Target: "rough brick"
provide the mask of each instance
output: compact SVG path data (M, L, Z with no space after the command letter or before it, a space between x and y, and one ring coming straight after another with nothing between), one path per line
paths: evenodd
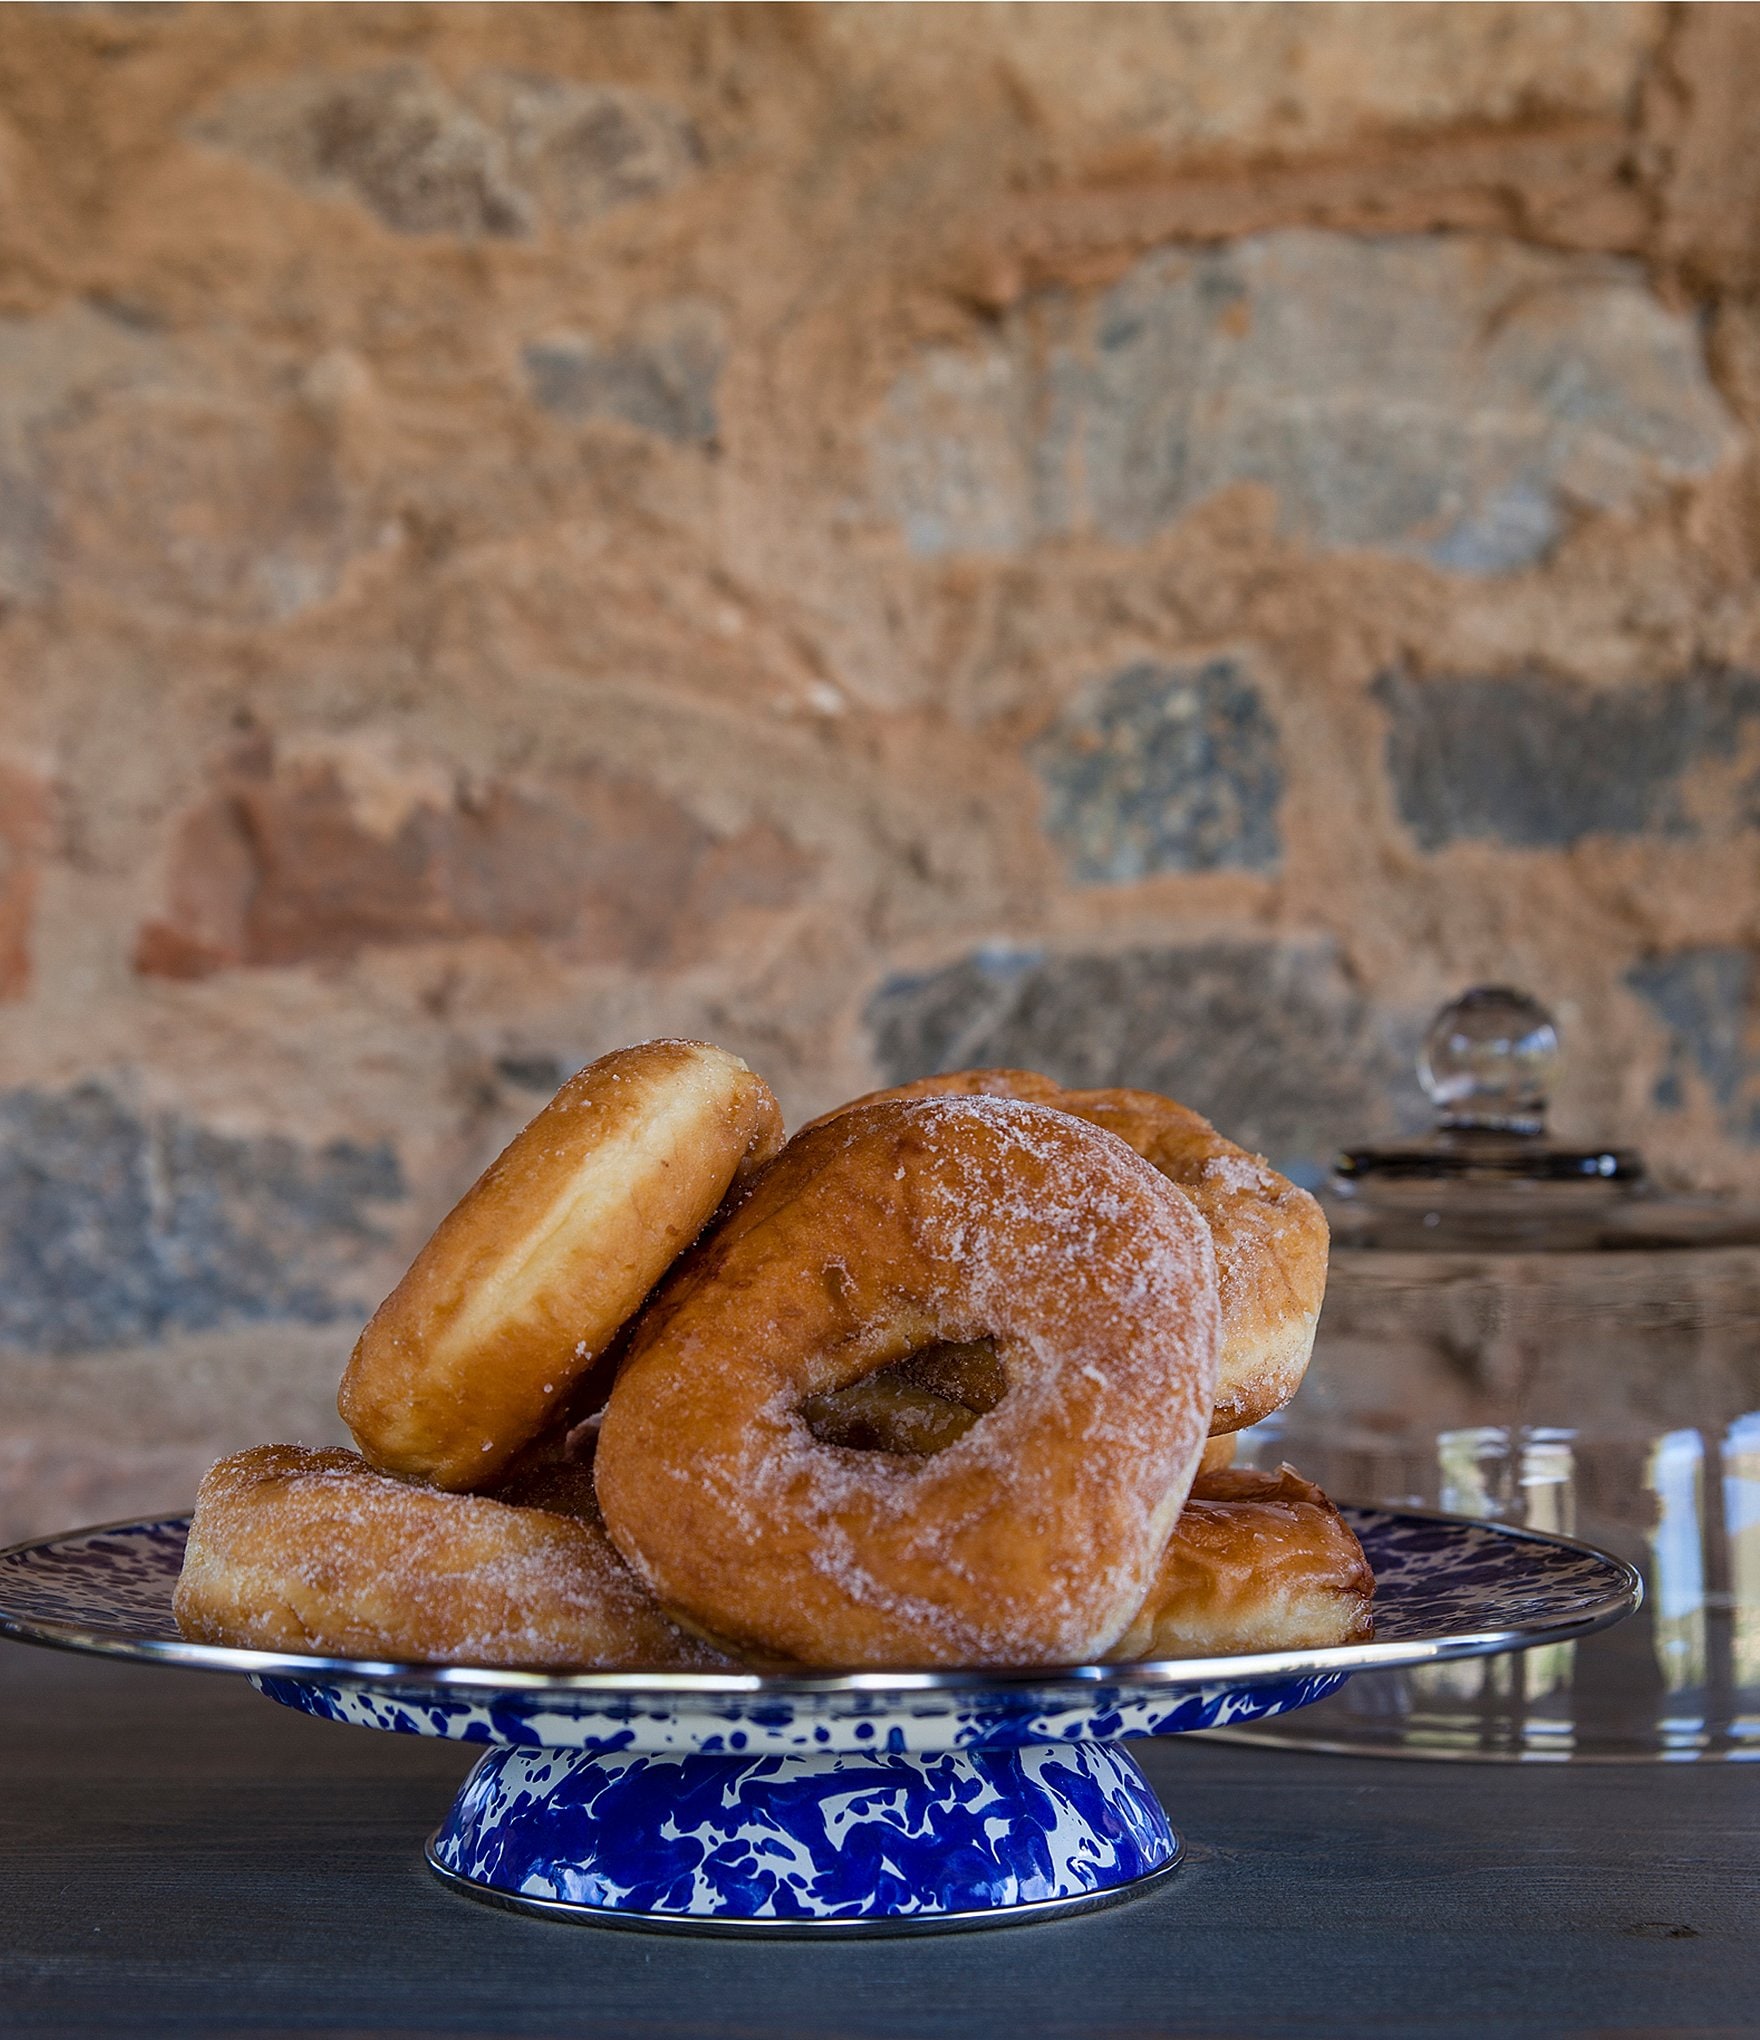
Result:
M41 778L17 768L0 763L0 1001L20 997L28 987L31 973L31 939L41 859L47 847L50 794Z
M1403 1034L1369 1012L1345 979L1336 952L1324 944L1214 941L1096 954L983 950L927 975L897 977L880 986L866 1012L877 1062L889 1083L945 1069L990 1065L1036 1068L1075 1086L1136 1086L1162 1091L1207 1114L1232 1138L1266 1154L1303 1181L1316 1181L1339 1144L1388 1127L1392 1094L1410 1089Z
M567 1078L569 1071L557 1056L543 1051L517 1051L504 1054L496 1058L493 1065L496 1076L517 1089L536 1092L547 1098L555 1092Z
M101 587L112 601L173 605L248 622L279 621L315 606L333 594L349 561L386 536L345 481L338 437L319 405L274 394L216 389L195 359L124 307L74 303L39 319L0 319L0 598L39 599L66 585Z
M543 941L576 959L654 966L677 961L733 908L783 906L796 895L809 867L797 848L764 824L720 839L670 799L640 782L590 773L537 785L434 783L433 775L350 785L348 759L322 758L238 771L220 794L184 817L173 846L166 913L141 930L136 967L150 976L201 977L226 966L342 961L368 948L482 935Z
M513 181L506 142L420 66L395 65L338 78L306 77L241 92L196 125L196 138L235 149L311 191L353 197L395 232L503 236L526 232L531 224L531 200Z
M1087 882L1125 882L1162 872L1275 867L1280 854L1277 812L1283 781L1276 728L1258 690L1236 661L1218 658L1199 667L1171 668L1143 662L1129 667L1078 702L1034 747L1033 760L1047 789L1045 828L1063 850L1073 876Z
M1009 549L1026 538L1086 532L1137 545L1229 486L1251 482L1274 491L1282 529L1318 547L1390 549L1463 573L1500 573L1542 557L1577 506L1629 511L1735 454L1736 425L1710 381L1694 321L1660 303L1634 264L1441 235L1369 239L1299 230L1153 255L1073 316L1031 303L1010 315L994 342L969 350L933 350L894 386L875 423L873 449L877 496L918 554Z
M316 195L352 197L395 233L500 238L528 234L546 217L574 227L621 203L662 192L692 169L699 154L692 129L676 109L625 89L493 71L476 74L455 90L419 64L402 63L335 76L309 74L232 93L192 127L197 140L237 151Z
M1753 953L1745 948L1712 945L1686 949L1640 962L1627 973L1626 982L1646 1001L1668 1030L1668 1055L1655 1087L1654 1103L1668 1111L1687 1104L1691 1077L1707 1090L1724 1127L1735 1140L1760 1145L1760 976Z
M404 1194L398 1163L390 1148L339 1141L314 1150L277 1137L236 1138L177 1117L141 1115L101 1084L89 1082L67 1091L15 1090L0 1097L0 1346L47 1352L103 1347L234 1322L281 1319L320 1323L357 1314L363 1300L345 1293L350 1260L382 1243L367 1207Z
M1673 680L1630 689L1593 688L1537 674L1419 681L1395 672L1381 677L1375 691L1388 716L1387 762L1401 818L1423 849L1436 850L1457 839L1485 839L1527 849L1568 847L1591 835L1692 837L1712 829L1760 825L1760 676L1707 667Z
M612 418L661 437L683 443L711 443L717 435L716 387L726 355L721 321L709 306L674 306L625 343L607 346L579 335L562 335L529 344L522 353L530 395L540 407L570 419Z
M1036 382L1018 338L1011 334L994 350L930 349L888 392L872 437L872 462L876 494L882 508L899 522L911 552L926 559L953 552L1009 553L1028 543L1036 531L1030 409Z

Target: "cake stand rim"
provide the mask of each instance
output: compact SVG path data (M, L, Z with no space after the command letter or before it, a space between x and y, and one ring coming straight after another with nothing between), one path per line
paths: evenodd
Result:
M440 1701L528 1697L591 1710L595 1703L686 1703L894 1701L907 1706L940 1696L951 1702L1055 1695L1071 1704L1096 1687L1146 1695L1227 1685L1245 1687L1309 1676L1411 1667L1582 1638L1621 1620L1642 1604L1643 1578L1634 1565L1601 1547L1559 1534L1431 1509L1340 1503L1346 1519L1391 1517L1451 1526L1516 1542L1546 1546L1598 1561L1610 1575L1605 1592L1578 1612L1541 1621L1422 1637L1220 1657L1056 1666L840 1672L591 1671L558 1673L256 1650L163 1637L119 1636L48 1618L19 1616L0 1604L0 1638L77 1653L188 1669L383 1690ZM72 1540L187 1525L186 1513L128 1518L22 1540L0 1551L0 1569L10 1561Z

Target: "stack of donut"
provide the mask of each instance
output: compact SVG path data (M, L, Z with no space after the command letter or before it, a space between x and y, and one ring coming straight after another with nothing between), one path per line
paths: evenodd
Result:
M232 1645L395 1660L548 1668L1044 1666L1322 1646L1367 1635L1373 1582L1357 1541L1324 1495L1296 1475L1231 1468L1233 1434L1288 1401L1304 1372L1324 1285L1328 1235L1315 1201L1174 1102L1140 1091L1068 1091L1029 1071L965 1071L856 1100L785 1141L774 1096L741 1060L702 1043L654 1041L607 1056L572 1078L449 1215L360 1337L338 1399L359 1452L267 1445L221 1460L202 1485L174 1608L185 1635Z

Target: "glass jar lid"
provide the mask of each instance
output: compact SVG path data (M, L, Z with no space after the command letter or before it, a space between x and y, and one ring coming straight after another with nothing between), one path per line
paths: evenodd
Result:
M1426 1035L1417 1062L1419 1082L1436 1110L1435 1131L1424 1141L1347 1149L1334 1162L1334 1185L1342 1195L1375 1193L1385 1186L1419 1184L1579 1184L1604 1197L1610 1188L1626 1195L1646 1178L1642 1158L1633 1150L1598 1145L1582 1147L1555 1142L1546 1135L1549 1094L1560 1061L1559 1033L1553 1015L1531 995L1509 986L1474 987L1439 1010Z
M1654 1195L1642 1155L1629 1147L1556 1141L1547 1130L1548 1101L1560 1062L1559 1029L1549 1010L1527 992L1509 986L1478 986L1445 1005L1430 1024L1417 1061L1418 1080L1435 1109L1434 1131L1423 1139L1348 1148L1335 1158L1330 1182L1337 1245L1455 1250L1494 1249L1550 1251L1750 1244L1760 1239L1760 1213L1715 1200Z

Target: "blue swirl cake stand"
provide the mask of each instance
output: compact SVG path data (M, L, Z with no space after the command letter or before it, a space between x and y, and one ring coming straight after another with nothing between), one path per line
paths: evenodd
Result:
M915 1931L1008 1924L1091 1909L1149 1889L1177 1867L1182 1847L1148 1782L1118 1741L1245 1723L1318 1701L1358 1670L1411 1666L1581 1637L1628 1614L1642 1592L1636 1571L1617 1558L1580 1544L1496 1524L1424 1513L1348 1508L1377 1577L1376 1639L1364 1645L1229 1658L1013 1671L549 1674L258 1652L184 1641L169 1613L188 1518L105 1525L0 1552L0 1632L24 1641L151 1662L244 1673L271 1700L337 1722L480 1744L485 1751L426 1851L432 1868L452 1888L503 1906L570 1920L673 1930L810 1935Z

